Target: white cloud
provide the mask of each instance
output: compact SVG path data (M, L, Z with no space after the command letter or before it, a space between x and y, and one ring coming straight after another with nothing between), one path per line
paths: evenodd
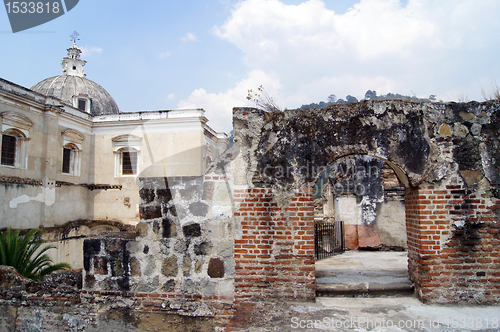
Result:
M161 59L162 59L166 57L168 57L172 54L168 51L166 52L161 53L157 56Z
M434 94L444 99L456 94L459 90L473 98L481 99L478 80L488 85L488 76L495 75L500 77L500 69L495 55L499 50L500 22L497 18L500 13L500 2L496 0L409 0L406 6L398 0L361 0L345 13L340 14L328 9L323 0L307 0L298 5L288 5L278 0L246 0L238 3L225 23L213 30L215 35L235 45L244 53L244 62L255 71L274 72L273 80L282 86L278 97L289 107L298 107L302 104L324 100L332 93L343 99L348 93L362 99L367 89L377 90L379 94L391 92L411 95L413 90L419 97ZM219 99L225 97L224 93L217 95ZM479 72L479 80L474 72Z
M246 98L249 89L257 89L258 86L263 85L265 89L270 96L276 96L281 87L277 79L270 73L268 74L259 70L254 70L248 74L248 78L237 83L236 87L220 93L211 93L202 88L196 90L189 96L187 100L181 100L178 104L178 108L182 109L193 108L203 108L206 112L206 116L209 120L209 125L214 129L218 131L224 131L228 133L232 128L232 107L253 106ZM278 98L275 100L278 105L283 101Z
M197 36L193 33L188 32L186 36L182 38L182 40L188 42L186 41L197 42L198 40Z
M90 57L95 54L101 54L102 50L102 48L94 46L86 46L84 47L80 47L80 48L82 52L82 57Z
M168 100L173 100L175 98L175 94L174 93L170 93L167 97Z

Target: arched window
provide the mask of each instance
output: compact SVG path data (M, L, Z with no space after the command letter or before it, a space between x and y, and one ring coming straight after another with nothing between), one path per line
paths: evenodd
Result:
M212 162L212 158L209 156L206 157L205 165L205 169L208 169L209 166Z
M15 130L9 129L2 134L1 155L1 164L5 166L10 166L19 168L23 168L21 157L22 153L22 146L25 139L24 135L20 132Z
M76 145L70 143L63 146L62 167L62 173L72 175L80 175L80 151Z
M33 124L31 120L20 114L13 112L6 112L0 114L2 120L1 127L1 141L0 150L1 156L0 161L0 165L5 166L19 168L26 168L28 156L27 152L29 139L29 130Z
M64 174L79 176L81 167L81 159L82 143L84 140L84 135L80 132L74 129L66 129L61 133L63 141L62 157L61 162L61 172Z
M115 156L115 176L130 176L137 175L139 170L139 164L141 142L142 138L137 136L131 135L120 135L112 139Z
M138 157L138 153L136 149L130 148L125 148L118 150L118 155L120 159L119 162L119 168L118 173L121 175L136 175L137 173Z

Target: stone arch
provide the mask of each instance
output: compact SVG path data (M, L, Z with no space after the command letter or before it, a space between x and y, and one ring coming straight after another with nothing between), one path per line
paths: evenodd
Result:
M325 108L318 117L318 110L309 110L303 111L293 110L280 113L267 113L254 109L239 109L248 116L236 120L235 125L252 126L261 125L260 136L254 150L256 162L252 182L283 187L295 186L302 184L307 185L315 180L311 174L315 167L327 164L343 156L353 154L365 154L389 160L400 167L413 183L418 183L432 175L433 171L441 162L435 146L427 137L428 126L423 115L425 108L420 104L397 103L381 109L374 106L381 106L371 103L358 103L345 110L348 106ZM235 133L235 143L239 140L238 133ZM252 124L248 123L250 117ZM293 136L293 142L289 139Z
M403 184L405 188L408 188L410 185L408 176L406 174L399 166L392 162L386 159L380 158L383 160L388 164L395 173L399 181Z

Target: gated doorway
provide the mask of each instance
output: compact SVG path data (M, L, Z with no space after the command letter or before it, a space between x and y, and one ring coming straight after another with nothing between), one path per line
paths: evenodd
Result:
M321 221L315 223L314 227L315 237L315 259L317 260L327 258L344 252L344 240L343 221Z
M393 168L380 158L363 155L353 155L340 158L326 167L318 179L314 189L315 203L315 253L316 257L332 255L346 250L386 248L401 250L406 249L405 197L404 186L399 179ZM342 221L342 225L334 225L335 221ZM341 244L342 240L342 248L333 249L334 243L338 248ZM335 242L334 231L337 237Z
M315 189L315 219L314 226L315 242L316 296L375 296L382 293L402 295L412 294L413 286L409 279L406 248L405 189L394 170L386 161L376 157L356 154L342 157L326 167L324 172L319 176Z

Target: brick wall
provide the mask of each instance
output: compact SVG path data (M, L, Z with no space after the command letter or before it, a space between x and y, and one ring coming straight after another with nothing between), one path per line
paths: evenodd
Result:
M425 302L458 303L473 303L484 304L496 302L500 293L500 227L499 218L500 200L493 197L483 197L468 190L458 184L442 186L423 186L406 190L406 218L407 226L410 276L416 287L417 295Z
M238 208L234 215L241 221L242 235L241 239L235 241L235 260L236 264L235 293L236 300L272 298L298 298L308 300L314 299L315 295L314 238L314 210L313 189L300 189L295 191L286 207L279 207L275 194L272 189L246 189L244 190L235 190L235 204Z

